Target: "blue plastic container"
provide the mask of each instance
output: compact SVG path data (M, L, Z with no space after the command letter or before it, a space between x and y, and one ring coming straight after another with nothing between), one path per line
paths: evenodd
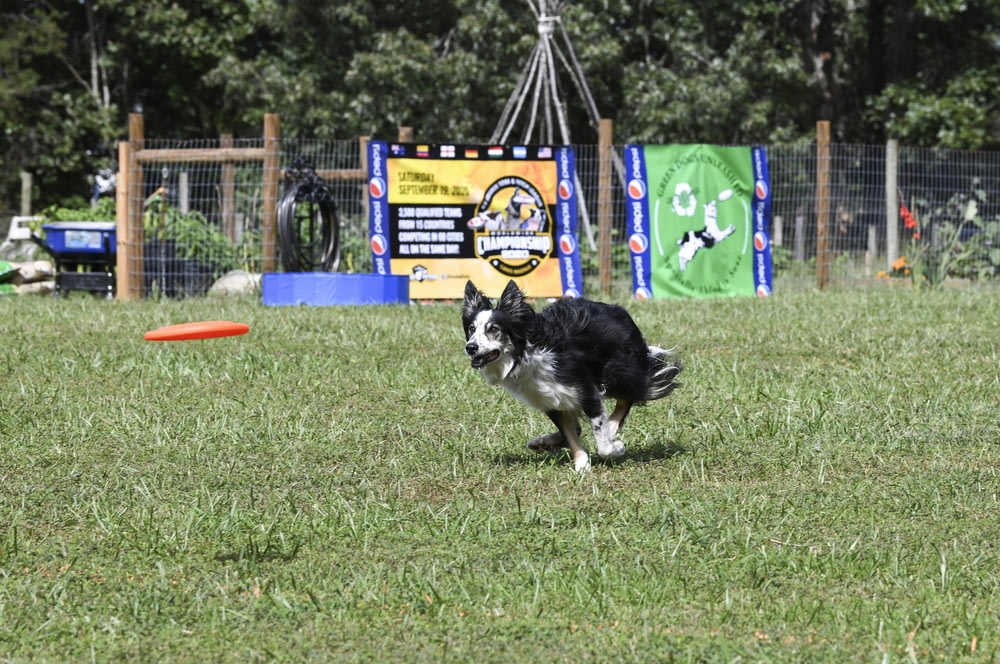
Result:
M265 273L262 277L262 288L263 304L271 306L306 305L322 306L341 305L409 304L409 276L403 275L350 274L318 272L302 273Z
M106 246L111 253L116 252L116 222L61 221L42 224L46 236L45 241L51 251L57 255L66 254L105 254Z

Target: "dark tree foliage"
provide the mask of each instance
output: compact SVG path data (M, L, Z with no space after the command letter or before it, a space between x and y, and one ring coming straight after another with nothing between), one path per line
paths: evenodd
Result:
M111 158L114 142L126 135L127 113L142 109L149 137L259 136L264 113L279 113L285 136L326 138L394 137L399 126L412 126L422 141L487 141L539 35L527 0L336 1L290 0L25 0L0 4L0 210L15 207L21 169L34 173L36 207L87 195L89 175ZM816 120L831 120L837 142L878 143L893 137L908 145L1000 149L1000 4L993 0L765 0L749 4L718 0L576 0L565 3L562 16L602 117L614 119L616 142L782 143L812 141ZM557 85L567 100L573 142L596 143L596 132L567 75Z

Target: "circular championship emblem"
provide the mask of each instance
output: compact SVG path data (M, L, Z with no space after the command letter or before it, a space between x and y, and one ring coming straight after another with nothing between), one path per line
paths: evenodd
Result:
M770 288L764 284L759 284L756 289L756 293L758 297L766 297L770 296L771 292Z
M369 193L372 198L381 199L386 193L386 182L380 177L373 177L369 183Z
M767 184L762 180L757 180L755 183L755 193L758 199L766 199L768 195L768 191Z
M386 239L383 235L377 234L371 237L370 241L373 252L377 255L381 256L385 254L388 248L388 245Z
M569 288L564 291L563 296L565 297L576 298L580 297L580 293L577 289Z
M759 251L763 251L767 246L767 238L763 232L758 231L754 234L753 239L753 243L755 250Z
M649 247L649 239L644 233L633 233L629 239L629 247L632 253L641 254L647 251Z
M567 179L563 179L559 181L558 188L558 195L561 200L566 200L572 197L573 193L573 184Z
M627 186L627 192L630 198L638 200L643 198L646 194L646 186L643 180L637 179L632 179Z
M635 289L634 296L636 300L647 300L652 298L652 293L649 288L644 287L640 287Z
M540 266L547 257L555 255L557 240L561 251L569 254L577 248L575 238L564 236L557 238L553 232L547 205L540 190L531 182L519 176L510 175L499 178L486 188L474 212L476 216L466 224L473 232L473 249L475 257L486 262L497 271L508 277L524 277Z
M562 234L559 239L559 246L560 250L563 255L569 255L574 253L576 249L576 240L571 234Z

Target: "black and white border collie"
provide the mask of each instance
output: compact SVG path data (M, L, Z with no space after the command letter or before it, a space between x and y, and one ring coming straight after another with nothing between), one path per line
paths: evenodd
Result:
M625 445L617 436L632 406L667 396L680 384L674 381L681 370L680 361L668 350L648 345L628 312L620 306L573 298L560 299L536 314L515 282L511 279L495 306L471 281L466 284L462 317L467 342L464 350L489 385L499 385L522 402L545 413L557 427L557 432L531 439L526 446L533 451L555 451L568 446L577 472L589 470L590 460L580 441L580 412L588 419L596 440L598 454L604 459L624 455ZM615 410L609 415L604 402L608 397L616 399Z

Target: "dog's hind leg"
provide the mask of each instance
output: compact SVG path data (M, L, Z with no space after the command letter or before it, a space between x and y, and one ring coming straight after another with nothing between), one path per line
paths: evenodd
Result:
M591 467L589 456L581 445L579 435L579 425L573 412L567 411L550 411L546 414L556 425L572 455L574 463L574 469L578 472L588 471ZM557 434L552 434L544 438L548 438Z

